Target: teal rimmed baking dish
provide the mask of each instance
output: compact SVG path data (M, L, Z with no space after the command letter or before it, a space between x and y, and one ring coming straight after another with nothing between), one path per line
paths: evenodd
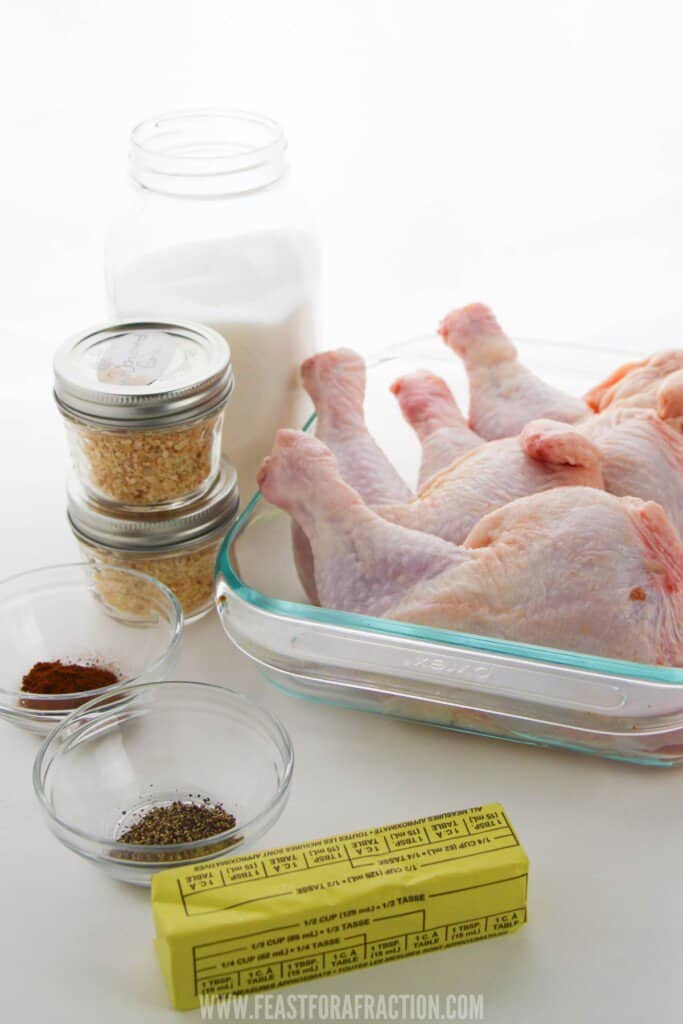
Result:
M554 746L640 764L670 766L683 764L683 669L639 664L335 611L309 605L298 580L291 551L289 518L255 495L223 543L217 561L217 606L223 626L232 641L259 665L268 680L293 695L447 728L536 745ZM463 369L437 336L426 336L389 349L369 368L366 413L369 427L398 469L413 482L419 462L419 445L396 408L388 386L396 377L418 368L428 368L444 377L466 409L467 385ZM520 354L525 363L550 382L579 395L621 363L642 354L623 350L534 341L519 341Z

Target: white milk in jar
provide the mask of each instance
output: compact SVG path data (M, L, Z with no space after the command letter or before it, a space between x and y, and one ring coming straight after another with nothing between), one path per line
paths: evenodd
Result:
M190 243L150 254L130 264L117 278L115 301L117 316L136 317L164 310L164 317L196 321L216 328L229 342L236 384L223 429L223 449L237 469L241 490L247 500L255 488L256 471L263 457L270 451L275 433L280 426L300 427L311 406L299 383L298 365L315 349L313 298L307 285L311 252L310 239L301 234L263 233L229 239Z
M224 335L231 349L235 386L224 425L223 450L237 469L243 501L251 498L260 461L269 451L279 426L300 427L312 407L299 382L299 364L316 349L315 320L318 280L318 252L315 237L292 194L284 154L284 138L277 124L254 115L200 112L159 118L133 131L131 154L132 200L127 214L113 225L108 245L108 284L113 311L118 318L161 317L207 324Z

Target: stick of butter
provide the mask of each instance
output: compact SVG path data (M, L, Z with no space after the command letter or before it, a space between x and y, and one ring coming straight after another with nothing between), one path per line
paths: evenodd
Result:
M175 1008L192 1009L214 997L264 990L515 931L526 920L528 859L500 804L489 805L187 867L162 871L152 880L152 903L157 935L155 945Z

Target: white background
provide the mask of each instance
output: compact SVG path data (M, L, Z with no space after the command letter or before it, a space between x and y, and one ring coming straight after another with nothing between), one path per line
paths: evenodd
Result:
M3 147L0 175L0 259L2 270L0 408L4 493L0 557L2 574L75 557L63 517L64 445L49 394L51 352L63 336L106 315L102 275L102 240L125 175L128 129L145 117L173 108L230 105L268 112L286 125L292 165L318 213L325 256L323 344L348 343L368 350L430 328L451 305L478 298L489 301L511 333L655 348L680 342L683 332L681 211L683 6L676 2L406 2L303 0L100 2L1 0L0 105ZM232 651L213 618L188 632L181 672L251 691L280 713L293 734L299 761L291 806L268 840L277 843L498 799L503 800L531 855L530 924L515 936L302 986L296 992L484 992L488 1021L669 1020L680 1013L678 982L682 920L680 779L675 772L644 770L486 741L292 701L269 690L252 667ZM151 918L145 894L107 880L52 841L33 804L29 776L35 741L2 725L0 797L0 1015L9 1021L131 1022L173 1020L151 948Z

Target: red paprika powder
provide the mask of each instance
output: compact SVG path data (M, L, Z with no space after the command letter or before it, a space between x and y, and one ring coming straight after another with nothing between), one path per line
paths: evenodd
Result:
M119 676L112 670L98 666L67 663L58 661L36 663L22 679L22 691L39 694L70 694L99 689L119 682Z

